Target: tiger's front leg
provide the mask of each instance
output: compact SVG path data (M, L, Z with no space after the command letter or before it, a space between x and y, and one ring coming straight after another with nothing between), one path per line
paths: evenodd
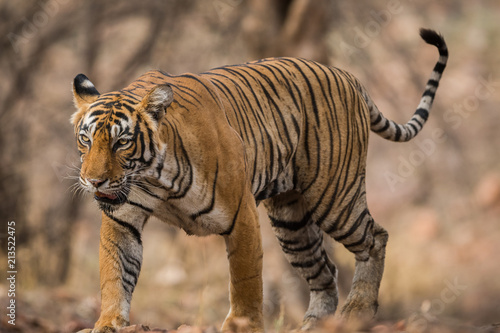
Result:
M140 237L139 231L132 226L119 221L113 220L103 213L100 234L100 247L99 254L100 276L101 300L101 314L92 332L97 333L113 332L117 329L129 325L129 318L130 304L133 291L137 282L141 267L142 259L142 243Z
M232 325L234 318L244 317L249 319L250 330L253 332L264 332L262 310L263 295L262 278L262 262L263 256L260 230L255 202L250 193L243 198L233 224L233 228L225 236L230 276L230 311L222 327L222 332L234 331Z

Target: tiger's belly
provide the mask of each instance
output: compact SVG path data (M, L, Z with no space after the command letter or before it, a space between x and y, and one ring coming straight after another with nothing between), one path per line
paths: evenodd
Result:
M260 179L264 179L271 178L263 186L259 186L254 179L253 188L258 190L254 193L255 200L258 202L289 191L295 188L295 185L293 179L293 168L290 163L286 165L283 171L279 172L274 178L269 177L267 170L263 170L256 172L261 175L257 178L260 183Z

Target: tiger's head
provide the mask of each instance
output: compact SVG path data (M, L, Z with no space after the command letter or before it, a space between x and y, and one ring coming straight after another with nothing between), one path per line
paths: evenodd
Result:
M142 99L135 94L123 91L100 94L90 80L84 74L80 74L75 77L73 84L74 102L77 109L71 119L74 128L82 163L79 180L80 185L83 189L93 194L101 209L110 211L115 209L126 202L131 189L134 185L141 186L141 177L150 167L159 153L158 144L158 126L173 98L173 93L170 85L158 85L145 94Z

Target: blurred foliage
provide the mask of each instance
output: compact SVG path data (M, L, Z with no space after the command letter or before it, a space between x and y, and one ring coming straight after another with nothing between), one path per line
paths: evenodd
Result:
M83 71L101 92L119 89L148 69L158 68L174 73L203 71L213 67L271 56L300 56L347 69L359 77L385 115L402 123L412 114L437 55L435 49L424 44L416 34L421 26L437 29L447 38L451 59L439 89L431 118L423 132L411 143L397 146L372 136L368 165L368 199L374 217L390 231L386 272L381 291L381 317L388 319L444 315L461 317L473 323L494 320L500 311L500 269L494 260L500 249L497 223L500 212L500 160L497 148L500 144L498 106L500 101L499 26L500 4L496 1L429 1L379 0L367 2L320 0L177 0L111 1L27 0L15 2L0 0L0 73L0 221L16 221L19 282L29 303L28 289L38 293L45 286L64 286L78 296L97 295L98 281L97 252L99 217L91 200L74 197L69 189L78 175L79 162L69 118L73 111L71 85L74 76ZM204 240L189 237L153 222L145 236L145 265L132 307L137 320L178 324L188 321L208 324L222 320L227 309L227 271L223 246L215 237ZM266 251L266 314L271 326L286 314L286 323L292 325L300 321L308 295L281 255L263 216L263 228ZM345 296L352 272L352 256L332 243L333 255L340 267L341 292ZM468 288L437 314L435 300L457 279ZM82 310L90 321L96 313ZM5 252L3 228L1 252Z

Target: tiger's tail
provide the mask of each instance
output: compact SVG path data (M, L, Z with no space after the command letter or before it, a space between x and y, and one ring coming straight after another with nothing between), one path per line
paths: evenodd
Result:
M411 140L420 132L428 118L429 114L441 76L446 66L448 58L448 50L443 37L439 34L432 30L426 29L420 29L420 35L424 41L437 47L439 51L439 58L427 83L426 87L419 104L412 118L405 124L399 124L384 117L375 104L363 88L361 92L368 105L370 113L371 130L382 137L389 140L397 142L405 142Z

